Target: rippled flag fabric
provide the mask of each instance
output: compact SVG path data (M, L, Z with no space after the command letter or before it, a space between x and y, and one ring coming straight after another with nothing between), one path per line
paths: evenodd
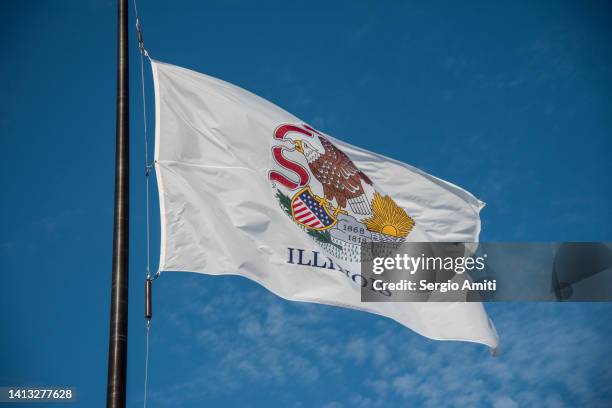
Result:
M156 107L155 165L160 199L161 233L160 270L220 275L231 274L245 276L285 299L341 306L386 316L427 337L439 340L460 340L481 343L493 348L498 347L498 337L481 303L365 303L360 301L361 288L371 284L360 272L360 243L365 242L441 241L477 242L480 230L479 212L483 204L467 191L398 161L358 148L328 135L273 104L239 87L215 78L180 67L153 61Z

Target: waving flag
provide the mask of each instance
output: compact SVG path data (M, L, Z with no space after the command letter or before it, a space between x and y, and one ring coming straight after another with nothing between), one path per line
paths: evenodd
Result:
M403 163L356 147L335 139L269 102L232 84L187 69L153 61L156 104L156 142L155 161L160 199L161 231L160 270L241 275L252 279L283 298L347 307L387 316L429 338L478 342L496 348L499 341L481 303L366 303L360 301L360 290L366 278L360 275L360 243L365 242L441 241L476 242L480 231L479 212L483 204L466 191Z

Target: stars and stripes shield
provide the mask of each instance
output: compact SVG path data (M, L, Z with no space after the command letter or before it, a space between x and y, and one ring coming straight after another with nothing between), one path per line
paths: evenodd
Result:
M337 220L332 214L330 214L326 207L322 206L312 193L309 187L305 187L294 195L291 204L293 219L299 224L311 229L320 230L324 230L333 227Z

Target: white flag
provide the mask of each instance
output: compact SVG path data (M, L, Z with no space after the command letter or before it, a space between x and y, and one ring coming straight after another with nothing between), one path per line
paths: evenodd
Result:
M239 275L252 279L283 298L353 308L389 317L431 339L472 341L497 348L498 338L481 303L367 303L359 301L361 287L368 284L360 273L359 254L360 242L442 241L477 242L480 229L479 212L483 204L465 190L397 161L350 145L325 134L271 103L237 86L184 68L153 61L156 107L156 132L155 161L160 199L161 227L160 270Z

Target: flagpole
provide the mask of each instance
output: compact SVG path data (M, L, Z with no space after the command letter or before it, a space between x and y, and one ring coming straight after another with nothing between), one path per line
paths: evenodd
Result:
M112 272L111 307L109 343L107 391L107 407L117 408L125 407L127 359L128 299L129 214L129 76L128 53L128 7L127 0L118 0L117 62L117 86L116 129L114 217Z

